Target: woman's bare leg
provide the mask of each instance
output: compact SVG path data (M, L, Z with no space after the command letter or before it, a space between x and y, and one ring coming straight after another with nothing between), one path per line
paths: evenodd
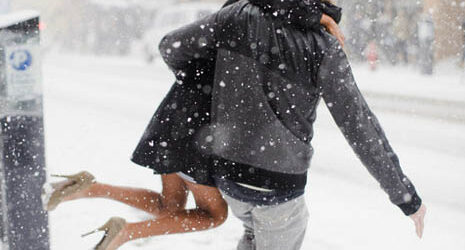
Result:
M150 190L144 189L125 187L109 185L110 184L96 183L92 184L89 188L65 198L64 201L68 201L85 198L104 198L118 201L133 207L144 211L157 217L164 216L173 212L174 211L184 209L187 201L188 190L183 180L176 174L161 175L163 188L162 194Z
M111 245L110 249L115 249L126 242L136 239L168 234L184 233L209 229L219 226L226 220L228 212L227 204L223 198L217 188L210 187L191 183L185 181L186 186L191 190L194 196L197 208L189 210L178 210L173 212L168 216L158 218L141 222L133 223L128 223Z

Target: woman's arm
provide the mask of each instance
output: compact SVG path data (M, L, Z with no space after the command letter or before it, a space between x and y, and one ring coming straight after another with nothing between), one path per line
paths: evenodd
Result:
M329 16L323 13L320 24L323 25L329 33L336 37L337 41L338 40L342 47L344 47L345 43L345 37L336 21Z
M329 16L338 24L340 23L342 16L342 8L339 7L334 4L333 1L327 0L322 0L320 6L321 9L323 13L328 15Z

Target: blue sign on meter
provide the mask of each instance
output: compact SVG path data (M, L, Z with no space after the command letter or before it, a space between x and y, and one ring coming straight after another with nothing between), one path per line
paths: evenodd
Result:
M13 52L12 52L9 58L10 63L13 68L18 71L24 71L28 69L32 64L32 56L30 52L26 50L17 50Z

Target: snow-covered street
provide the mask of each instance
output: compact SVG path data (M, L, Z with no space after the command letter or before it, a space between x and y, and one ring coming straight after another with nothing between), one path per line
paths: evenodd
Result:
M441 67L433 77L421 76L412 68L388 68L372 73L364 66L355 66L355 75L362 89L384 128L394 150L398 153L404 170L413 182L428 208L425 234L422 240L417 239L412 222L396 207L389 202L388 198L358 160L333 122L325 106L320 105L313 144L316 151L310 171L306 196L310 214L310 221L303 249L332 250L390 250L394 249L407 250L465 250L465 83L460 83L462 76L458 70ZM148 66L137 58L111 57L92 57L51 53L45 57L44 64L44 95L48 173L67 174L89 169L101 182L161 190L160 177L130 162L129 158L157 106L173 82L172 74L161 61ZM129 221L137 221L149 218L146 214L112 201L95 199L78 201L62 204L50 214L51 241L52 249L91 249L99 240L102 234L81 238L81 234L99 227L112 216L124 217ZM126 244L120 249L186 249L233 250L242 234L242 225L231 213L226 223L217 229L205 232L151 238Z

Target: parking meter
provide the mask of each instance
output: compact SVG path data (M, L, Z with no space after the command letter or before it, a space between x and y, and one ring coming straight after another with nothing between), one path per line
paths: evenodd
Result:
M1 229L3 244L1 249L16 250L49 250L49 242L48 215L43 209L41 198L41 188L46 179L45 171L44 142L44 132L42 102L41 69L39 18L38 13L33 11L24 11L8 14L0 15L0 148L1 216Z

